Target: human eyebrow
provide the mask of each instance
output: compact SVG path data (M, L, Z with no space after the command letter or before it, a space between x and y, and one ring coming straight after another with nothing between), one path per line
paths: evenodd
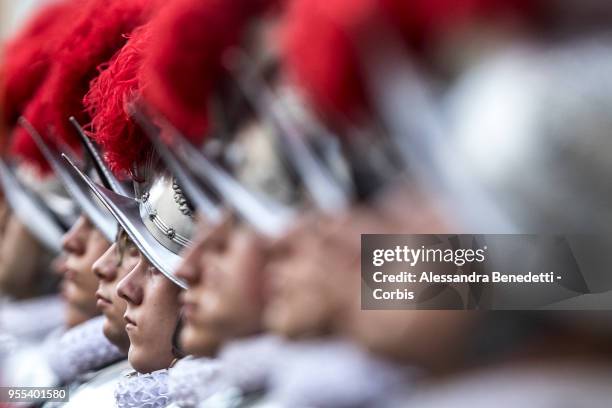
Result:
M117 234L116 242L117 242L118 264L122 263L126 252L133 244L128 235L121 227Z

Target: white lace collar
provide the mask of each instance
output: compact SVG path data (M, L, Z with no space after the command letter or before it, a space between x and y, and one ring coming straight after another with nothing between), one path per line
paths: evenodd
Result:
M221 350L218 358L221 362L221 376L224 382L230 386L234 386L238 388L244 393L260 391L267 387L267 384L276 359L280 351L283 347L284 342L278 336L267 334L263 334L229 342Z
M169 387L173 400L179 407L196 407L198 403L207 399L216 393L223 392L231 388L238 389L241 394L262 390L266 385L272 365L273 356L278 352L281 342L277 337L269 335L261 335L233 341L225 345L220 352L217 359L188 357L180 361L170 370Z
M222 382L220 380L220 363L217 359L187 357L178 362L170 371L169 376L169 388L172 400L178 406L186 408L196 407L199 402L208 398L223 388Z
M118 408L161 408L165 407L171 402L168 384L169 380L169 369L165 369L146 374L142 374L134 372L122 378L117 385L114 393L116 402Z
M49 365L62 383L69 383L73 381L80 375L93 370L101 368L126 356L103 335L104 316L100 316L89 320L67 331L57 340L49 357Z

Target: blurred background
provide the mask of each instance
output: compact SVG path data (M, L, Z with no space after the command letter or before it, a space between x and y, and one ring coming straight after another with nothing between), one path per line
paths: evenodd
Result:
M266 396L281 401L280 406L331 407L393 406L438 407L609 407L612 400L612 302L608 288L590 287L581 296L600 310L580 310L580 302L564 302L558 311L362 311L359 296L359 240L362 233L474 233L527 234L532 233L595 234L600 266L612 261L612 2L604 0L422 0L390 1L286 0L280 13L264 23L266 35L246 37L250 50L266 49L245 65L259 69L287 112L304 129L323 137L304 137L308 151L329 173L337 190L310 183L297 166L285 174L276 160L282 148L269 152L265 143L241 146L242 132L233 132L225 163L241 183L288 204L304 218L271 254L292 253L294 263L275 260L270 271L285 269L278 286L264 296L279 296L267 318L283 323L257 328L280 336L289 346L276 348L269 359L278 362ZM3 203L0 239L7 254L19 254L20 260L44 260L47 278L22 273L0 301L0 377L36 384L58 379L52 368L40 364L58 345L52 341L66 325L60 278L64 253L54 258L32 237L6 221L11 210ZM19 30L30 15L47 2L0 0L0 41L4 42ZM36 270L40 265L15 265L14 270ZM96 318L94 306L91 316L76 316L79 323ZM389 6L384 18L370 10ZM350 192L335 201L329 192ZM26 246L7 245L18 236ZM244 124L237 120L228 127L232 132ZM306 189L315 199L302 200ZM62 367L75 362L66 358Z

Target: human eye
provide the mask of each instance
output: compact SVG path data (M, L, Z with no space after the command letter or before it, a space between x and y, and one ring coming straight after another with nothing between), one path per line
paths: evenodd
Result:
M148 275L153 277L156 276L160 276L161 274L161 272L155 267L151 265L150 264L147 268L147 273Z
M128 256L133 257L138 257L140 254L138 247L131 241L128 241L128 242L126 246L126 252Z

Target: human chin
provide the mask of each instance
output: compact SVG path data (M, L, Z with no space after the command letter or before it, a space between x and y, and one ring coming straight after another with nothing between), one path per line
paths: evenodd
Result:
M125 325L123 319L113 315L109 316L106 312L103 327L103 332L106 338L123 352L127 352L129 348L130 342L129 338L125 330Z
M129 328L129 323L126 328L130 343L128 351L128 360L131 366L137 371L141 373L148 373L156 370L158 368L152 368L152 360L151 351L148 343L154 342L155 338L153 337L147 341L142 339L139 332L137 326Z
M204 328L197 327L186 322L180 333L180 347L185 353L197 356L202 356L211 357L215 356L218 349L221 343L219 336L212 333L212 331Z
M64 294L66 301L70 308L73 308L81 311L81 312L87 319L95 316L99 314L99 310L97 308L95 294L90 293L89 291L85 291L73 282L69 281L66 285Z
M134 370L140 373L149 373L154 371L158 368L153 368L150 361L148 353L140 346L133 341L130 335L130 345L128 351L128 360L130 364Z
M137 371L141 373L148 373L170 367L174 358L172 351L172 347L170 339L166 340L161 338L160 334L152 333L141 333L137 330L128 331L130 342L128 353L128 360L131 366Z
M268 329L291 339L307 337L315 335L325 334L329 328L330 309L325 301L314 296L296 293L292 296L278 299L269 305L266 309L264 315L264 324Z
M68 328L71 328L83 323L92 317L87 314L83 313L81 309L75 307L67 303L65 311L65 323Z
M264 324L268 330L290 338L297 337L302 330L300 328L300 314L293 310L290 304L281 300L275 300L268 305L264 312Z

